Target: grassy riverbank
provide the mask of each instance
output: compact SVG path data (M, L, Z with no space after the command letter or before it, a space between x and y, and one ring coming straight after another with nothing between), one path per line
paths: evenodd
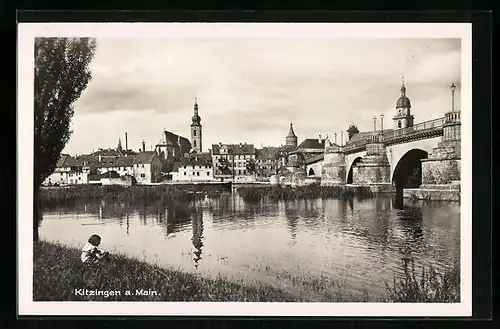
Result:
M128 187L120 186L79 185L64 187L57 187L41 188L39 195L39 204L42 206L48 206L79 201L105 200L112 202L143 202L167 200L191 200L207 195L211 197L220 195L225 192L230 192L230 185L154 185L150 186L144 185L139 185Z
M111 262L102 266L86 267L80 263L80 250L56 244L42 241L34 245L33 286L34 301L74 301L97 300L132 301L210 301L214 302L231 301L264 302L306 302L310 301L347 302L383 301L390 302L443 302L458 301L459 291L458 267L443 276L439 276L432 269L425 271L423 279L417 277L411 267L407 267L406 277L400 280L395 280L391 286L387 285L387 296L382 298L372 298L367 293L357 294L348 292L343 285L330 277L310 278L306 276L297 278L285 273L279 276L280 280L304 287L306 293L298 292L292 293L287 290L254 282L249 284L240 279L231 280L221 277L210 279L172 269L163 268L121 255L114 255ZM81 289L101 292L101 295L84 295ZM132 295L126 295L126 291L130 291ZM106 292L115 294L105 296Z
M241 187L237 189L238 194L245 200L249 201L254 200L259 200L265 198L269 198L273 200L291 200L298 199L321 198L327 198L346 199L355 197L360 199L373 197L374 195L369 187L356 187L334 186L322 186L319 184L313 184L309 185L295 187L274 185L270 186L257 186Z

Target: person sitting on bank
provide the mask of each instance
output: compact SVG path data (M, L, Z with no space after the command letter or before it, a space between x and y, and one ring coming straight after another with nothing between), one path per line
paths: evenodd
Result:
M97 263L103 260L109 260L109 253L98 248L101 242L101 236L94 234L89 238L87 243L83 247L81 255L81 259L82 263L87 264Z

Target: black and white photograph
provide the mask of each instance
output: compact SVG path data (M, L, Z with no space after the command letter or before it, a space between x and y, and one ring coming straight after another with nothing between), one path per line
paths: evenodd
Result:
M106 315L419 316L466 316L472 313L472 166L471 25L458 23L379 23L375 24L293 23L21 23L18 27L18 79L19 213L18 222L19 314Z

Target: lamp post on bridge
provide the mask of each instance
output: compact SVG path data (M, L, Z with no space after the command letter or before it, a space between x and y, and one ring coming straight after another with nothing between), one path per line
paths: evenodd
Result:
M374 115L373 119L374 125L374 131L375 133L377 129L376 128L376 118Z
M452 94L452 113L454 110L454 96L456 87L453 82L452 85L450 87Z
M381 121L381 131L383 135L383 130L384 130L383 126L383 122L384 114L382 114L380 115Z

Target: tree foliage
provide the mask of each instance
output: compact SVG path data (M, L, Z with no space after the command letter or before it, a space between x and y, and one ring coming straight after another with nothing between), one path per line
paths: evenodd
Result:
M251 158L246 161L246 169L248 172L248 173L252 174L256 172L256 165L255 161Z
M351 124L347 130L348 134L348 138L351 139L354 134L359 133L359 131L356 125L355 124Z
M34 192L33 240L38 242L38 225L42 218L38 208L38 189L42 183L54 170L60 155L71 135L70 124L74 111L74 102L79 98L91 79L91 73L89 65L94 56L96 47L96 40L88 38L51 38L36 38L34 48L34 181Z
M71 135L70 124L74 111L74 102L79 98L91 79L91 73L89 65L94 56L96 47L96 40L88 38L35 38L34 90L34 112L35 174L34 181L36 189L53 172L60 155Z
M225 158L220 158L218 162L218 168L221 172L222 174L227 175L231 174L231 170L229 167L229 161Z

